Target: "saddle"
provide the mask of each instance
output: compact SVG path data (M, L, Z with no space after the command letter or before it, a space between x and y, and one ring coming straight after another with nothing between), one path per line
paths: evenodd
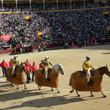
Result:
M15 67L14 75L13 73L12 76L13 78L17 76L16 75L15 73L17 70L18 69L21 71L19 72L23 72L24 71L25 73L25 67L18 65ZM12 67L11 70L12 72Z
M52 69L52 68L49 68L48 71L48 77L50 73ZM49 76L47 79L44 80L47 82L51 81L50 80ZM44 67L42 70L42 74L44 75L45 74Z
M49 68L48 71L48 76L51 72L52 68ZM44 67L42 70L42 74L45 74Z
M94 70L90 70L91 76L94 76L95 71ZM79 71L82 75L86 76L86 72L83 70L84 71Z
M91 79L90 77L90 81L86 83L90 86L94 84L94 83ZM83 71L79 71L82 75L86 77L86 73L83 69ZM90 73L93 78L95 72L93 71L95 70L90 70Z

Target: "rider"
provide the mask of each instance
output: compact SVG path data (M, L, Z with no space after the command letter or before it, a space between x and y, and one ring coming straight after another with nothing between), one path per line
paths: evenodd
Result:
M90 57L88 56L86 56L86 60L84 62L82 66L83 67L83 71L86 72L86 76L88 85L92 85L94 83L90 80L91 76L90 70L93 69L94 69L92 65L91 66Z
M15 72L15 68L18 64L19 66L19 60L16 58L19 56L15 55L13 59L12 58L11 63L13 63L12 74L13 77L16 77Z
M48 56L45 56L44 60L41 62L42 67L44 68L45 76L45 80L48 81L49 81L48 76L48 69L51 67L49 66L53 67L52 63L50 61Z

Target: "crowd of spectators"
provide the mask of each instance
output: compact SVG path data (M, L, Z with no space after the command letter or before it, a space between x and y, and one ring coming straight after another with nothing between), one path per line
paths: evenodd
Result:
M106 38L110 38L110 34L106 29L107 26L110 26L110 17L106 17L103 15L103 11L109 11L110 14L110 9L103 8L99 8L92 10L79 10L73 11L53 12L43 12L45 13L38 12L34 12L34 13L29 11L29 6L27 9L27 5L22 5L17 9L22 10L22 13L16 14L1 14L0 17L0 36L3 35L11 35L12 37L10 41L7 43L9 43L13 46L15 44L12 44L13 42L18 43L30 44L31 45L45 42L46 43L64 43L65 41L67 42L83 40L87 40L92 38L99 39ZM16 6L9 6L8 8L4 8L4 11L14 11L15 7ZM80 3L78 7L78 4L76 3L72 3L72 7L74 4L74 7L79 8L77 7L81 8L82 6ZM60 8L65 9L63 8L67 9L69 5L64 3ZM56 5L54 5L47 10L52 10L56 9ZM32 10L35 11L37 10L35 4L32 5ZM29 15L31 19L27 20L24 16L25 15ZM38 36L38 32L43 32L43 36L41 37ZM0 39L1 45L6 44L2 39ZM95 6L91 3L87 3L90 5L87 5L93 7Z

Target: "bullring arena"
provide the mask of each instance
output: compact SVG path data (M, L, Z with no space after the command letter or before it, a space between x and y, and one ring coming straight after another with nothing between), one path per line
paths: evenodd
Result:
M11 87L4 77L2 77L2 72L0 67L0 110L36 110L34 109L41 110L109 110L110 108L110 80L108 76L104 75L103 78L103 93L108 97L104 98L103 98L101 93L99 92L93 92L94 96L95 97L90 97L90 93L88 92L80 92L78 93L82 96L78 97L77 96L75 92L71 93L68 92L72 89L69 85L69 80L71 73L72 73L78 70L82 70L82 64L85 59L86 56L90 56L92 64L94 67L96 69L102 66L108 65L108 68L110 68L110 45L100 45L96 46L90 46L79 48L75 47L74 49L68 49L48 50L44 52L42 51L38 53L38 52L31 53L25 54L18 54L20 62L26 61L27 58L31 64L34 60L38 66L40 62L44 57L45 56L49 56L51 61L52 61L53 65L60 63L62 63L63 67L64 67L65 75L60 74L59 83L59 88L61 92L62 93L57 93L57 90L51 91L51 88L46 87L42 87L40 91L39 91L37 86L34 81L29 83L31 84L26 84L27 88L25 91L23 85L20 85L19 89L16 89L16 84L15 87ZM1 62L4 58L8 63L11 57L13 59L13 55L8 55L4 56L1 56L0 59Z

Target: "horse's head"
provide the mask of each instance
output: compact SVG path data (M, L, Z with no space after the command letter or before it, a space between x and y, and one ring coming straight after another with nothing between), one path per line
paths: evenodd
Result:
M105 69L105 74L109 76L110 78L110 72L106 64Z
M57 73L62 73L60 74L64 75L64 70L62 64L56 64L53 68Z
M105 74L110 77L110 72L107 66L107 65L100 68L99 69L100 73Z
M21 64L19 66L21 71L25 71L25 62L21 62Z
M21 62L20 66L25 67L25 62Z

